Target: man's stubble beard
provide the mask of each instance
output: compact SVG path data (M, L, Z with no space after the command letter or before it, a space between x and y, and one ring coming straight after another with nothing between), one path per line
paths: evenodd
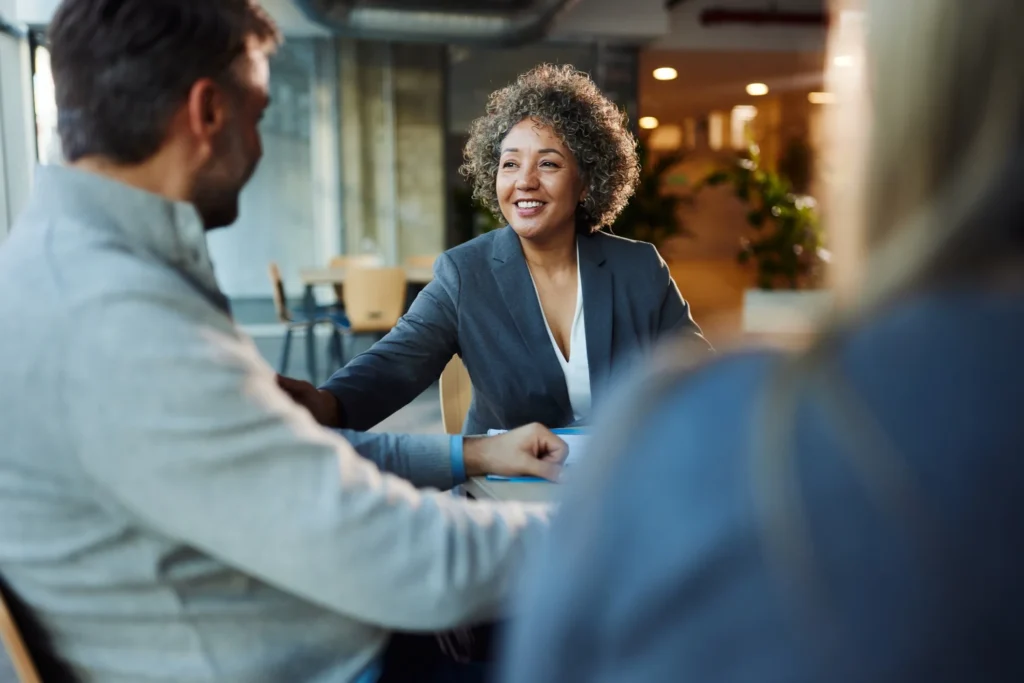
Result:
M218 156L220 163L204 173L197 179L194 204L204 222L204 226L207 231L229 226L236 222L239 216L240 194L255 173L256 163L246 160L241 133L235 131L226 133L221 152ZM240 171L234 170L244 162L248 167Z

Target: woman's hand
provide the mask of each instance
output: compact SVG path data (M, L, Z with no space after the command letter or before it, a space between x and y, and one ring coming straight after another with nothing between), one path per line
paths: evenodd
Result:
M307 409L321 425L333 428L342 428L341 410L338 402L330 392L318 389L312 384L308 382L278 375L277 380L278 384L294 401Z

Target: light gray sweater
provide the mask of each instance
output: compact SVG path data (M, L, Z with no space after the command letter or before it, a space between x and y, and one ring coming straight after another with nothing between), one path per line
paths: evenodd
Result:
M40 620L58 652L85 682L158 681L352 681L373 664L392 629L436 630L494 616L525 546L546 528L546 509L523 506L477 504L415 488L405 480L381 472L277 389L274 372L229 318L208 257L203 229L195 209L68 167L42 168L30 206L0 250L0 482L0 574Z

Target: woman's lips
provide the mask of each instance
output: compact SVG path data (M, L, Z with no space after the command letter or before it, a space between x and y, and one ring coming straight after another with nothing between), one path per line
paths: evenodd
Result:
M530 202L516 202L515 205L517 214L519 217L526 218L535 216L541 212L546 207L546 203L542 202L532 201Z

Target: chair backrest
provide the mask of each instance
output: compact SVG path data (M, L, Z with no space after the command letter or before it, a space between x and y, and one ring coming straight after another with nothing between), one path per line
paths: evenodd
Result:
M346 318L351 322L351 332L386 332L391 330L404 312L407 286L406 274L404 268L373 268L347 267L345 275L345 286L343 292L343 300Z
M274 262L271 262L268 267L268 273L271 281L273 298L276 313L280 322L287 323L291 321L291 317L287 305L283 282L278 265Z
M339 255L332 258L329 263L330 268L375 268L384 266L383 258L376 254L354 254L352 255ZM339 303L343 303L344 297L344 287L340 284L335 284L334 287L336 298Z
M470 377L460 357L456 355L449 362L442 373L439 385L442 419L446 433L452 435L460 434L472 401L472 386Z
M440 254L429 254L425 255L416 255L410 256L405 259L405 265L410 268L427 268L432 269L439 255Z
M4 593L0 592L0 638L9 657L20 683L42 683L38 672L32 660L25 642L3 597Z
M329 265L333 268L342 268L355 267L372 268L384 266L383 260L378 254L356 254L352 255L341 255L333 257L330 261Z

